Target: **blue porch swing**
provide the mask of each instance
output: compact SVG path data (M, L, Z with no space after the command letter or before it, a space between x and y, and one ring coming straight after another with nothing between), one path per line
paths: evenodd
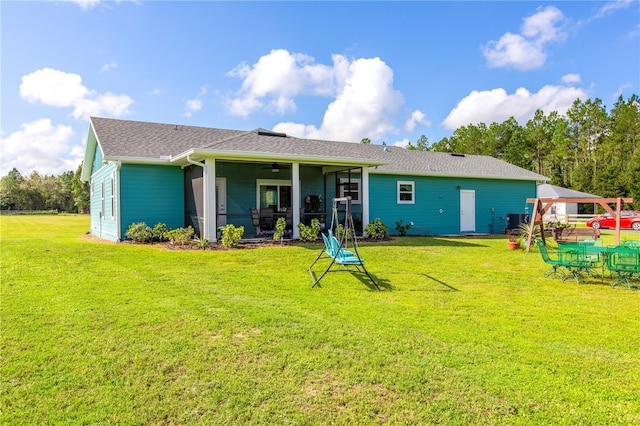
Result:
M364 260L360 257L357 247L357 242L351 208L351 196L347 197L333 199L333 209L331 223L326 235L321 233L324 243L324 247L315 260L308 269L313 281L312 288L316 286L335 264L346 268L353 267L359 272L364 273L378 290L381 289L366 269L364 265ZM343 229L338 240L332 231L337 228L339 222L338 215L338 204L345 203L346 207ZM312 268L320 259L331 259L330 263L318 279Z

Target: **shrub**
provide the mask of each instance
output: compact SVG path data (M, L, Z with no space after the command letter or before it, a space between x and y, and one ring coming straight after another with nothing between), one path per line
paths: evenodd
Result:
M403 222L401 218L399 221L396 221L396 227L395 227L398 236L406 236L408 235L408 231L411 227L411 223L410 223L403 225Z
M189 226L185 228L178 228L168 231L168 237L169 241L173 244L177 244L184 245L190 241L194 234L194 228Z
M374 221L369 223L365 228L365 232L370 238L382 240L388 238L389 234L388 233L388 228L378 217Z
M300 235L300 239L305 242L315 242L318 238L320 230L320 223L318 219L315 218L311 220L310 226L307 226L302 223L297 224L299 231Z
M345 228L342 224L338 224L337 228L336 229L336 236L338 240L342 240L343 236L348 240L352 239L352 230L353 229L349 228L345 230Z
M152 239L155 241L161 242L169 240L168 239L168 234L169 230L165 223L158 223L153 227L152 232Z
M203 236L198 238L199 237L194 238L194 241L198 247L202 248L204 250L208 246L209 242L209 240Z
M275 227L275 231L273 237L274 241L281 240L283 239L286 229L286 219L283 217L279 217L277 220Z
M145 243L151 241L153 237L153 232L151 228L143 222L138 222L136 223L132 223L128 228L125 234L126 237L132 240L137 243Z
M222 245L226 247L233 248L238 247L244 233L244 227L242 226L236 228L233 224L228 224L222 228L221 235L222 233L221 241Z

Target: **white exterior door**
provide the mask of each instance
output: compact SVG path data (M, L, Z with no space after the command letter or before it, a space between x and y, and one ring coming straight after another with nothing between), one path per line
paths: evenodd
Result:
M226 178L216 178L216 190L217 212L217 225L218 227L227 225L227 215L226 192Z
M475 215L475 190L460 190L460 232L476 232Z

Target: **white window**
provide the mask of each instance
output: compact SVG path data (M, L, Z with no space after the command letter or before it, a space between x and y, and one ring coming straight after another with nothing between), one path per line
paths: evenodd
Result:
M115 175L112 174L111 179L111 192L110 196L111 206L111 219L114 220L115 218Z
M104 177L101 181L101 206L100 217L103 218L105 217L105 186Z
M257 196L256 205L260 208L271 208L275 211L279 211L293 207L292 206L292 196L291 181L287 180L267 180L257 179Z
M413 181L397 181L397 195L398 193L397 200L398 204L415 204L415 185Z
M352 204L361 204L360 193L361 182L360 179L356 179L340 178L340 197L345 198L343 197L351 196Z

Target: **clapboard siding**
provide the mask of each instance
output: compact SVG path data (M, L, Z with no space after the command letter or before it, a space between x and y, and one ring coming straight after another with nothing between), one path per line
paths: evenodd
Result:
M390 233L395 234L396 221L402 220L404 224L413 222L414 226L409 232L416 234L456 234L460 232L460 189L475 191L475 211L476 233L501 233L506 227L506 215L510 213L524 213L526 208L526 198L536 196L536 182L483 179L381 175L371 174L370 179L370 219L380 218L389 227ZM397 181L413 181L415 186L415 204L397 204Z
M115 163L111 163L99 169L91 178L90 189L91 193L90 202L90 223L91 233L101 238L116 242L119 239L117 225L117 196L118 184ZM113 210L111 204L114 203ZM114 195L112 198L112 190Z
M185 226L184 178L183 171L180 167L157 166L128 164L123 164L120 170L121 230L123 239L128 228L132 223L143 222L152 227L158 223L164 223L170 228L176 228Z

